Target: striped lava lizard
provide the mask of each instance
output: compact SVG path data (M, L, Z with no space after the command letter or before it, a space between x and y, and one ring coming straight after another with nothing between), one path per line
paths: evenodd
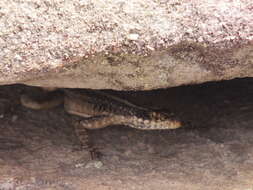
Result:
M138 106L117 96L97 90L77 89L64 89L51 91L40 89L40 93L28 93L21 95L21 104L26 107L34 109L45 109L53 107L63 103L65 111L71 115L80 116L78 119L73 119L73 127L82 147L88 147L88 140L87 129L97 129L112 125L126 125L135 128L145 130L175 129L182 126L181 122L169 114Z

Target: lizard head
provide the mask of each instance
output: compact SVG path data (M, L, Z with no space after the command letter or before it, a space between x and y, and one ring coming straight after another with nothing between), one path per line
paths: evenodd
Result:
M161 129L174 129L178 128L182 126L182 123L178 120L173 117L174 116L163 112L159 112L153 111L149 113L149 114L151 121L152 125L154 125L154 128Z

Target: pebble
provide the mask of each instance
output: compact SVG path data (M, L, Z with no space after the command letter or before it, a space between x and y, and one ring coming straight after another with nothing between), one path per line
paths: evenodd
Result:
M87 169L89 168L93 168L100 169L104 164L100 161L91 161L89 162L85 165L86 170Z
M84 164L86 163L77 163L79 164L75 164L76 169L77 168L80 168L86 165Z
M129 34L128 34L127 38L130 40L134 40L132 41L137 40L138 40L139 36L139 34L133 33Z
M17 115L13 115L11 121L13 122L17 121L18 117Z
M126 150L124 153L124 155L128 157L134 154L133 153L131 150Z
M120 160L119 156L113 155L115 156L112 156L111 160L113 160L113 162L119 162Z

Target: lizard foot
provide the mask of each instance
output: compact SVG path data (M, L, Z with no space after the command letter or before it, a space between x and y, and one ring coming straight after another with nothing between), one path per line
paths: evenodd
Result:
M75 147L75 151L82 151L84 150L89 151L90 155L90 157L92 160L99 159L103 156L102 155L98 148L95 148L90 141L89 131L81 125L80 126L80 121L73 119L72 121L72 125L74 128L75 134L79 142L77 146Z

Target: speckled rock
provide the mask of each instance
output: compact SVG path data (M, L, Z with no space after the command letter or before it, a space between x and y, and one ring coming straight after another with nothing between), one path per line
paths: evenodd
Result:
M93 88L108 88L122 90L142 90L177 86L185 84L201 83L207 81L230 79L238 77L253 77L253 4L251 0L227 0L223 1L217 0L211 1L205 0L195 1L133 0L126 1L116 0L107 2L94 0L78 0L66 1L40 0L28 1L0 0L0 84L22 83L32 85L50 87Z

